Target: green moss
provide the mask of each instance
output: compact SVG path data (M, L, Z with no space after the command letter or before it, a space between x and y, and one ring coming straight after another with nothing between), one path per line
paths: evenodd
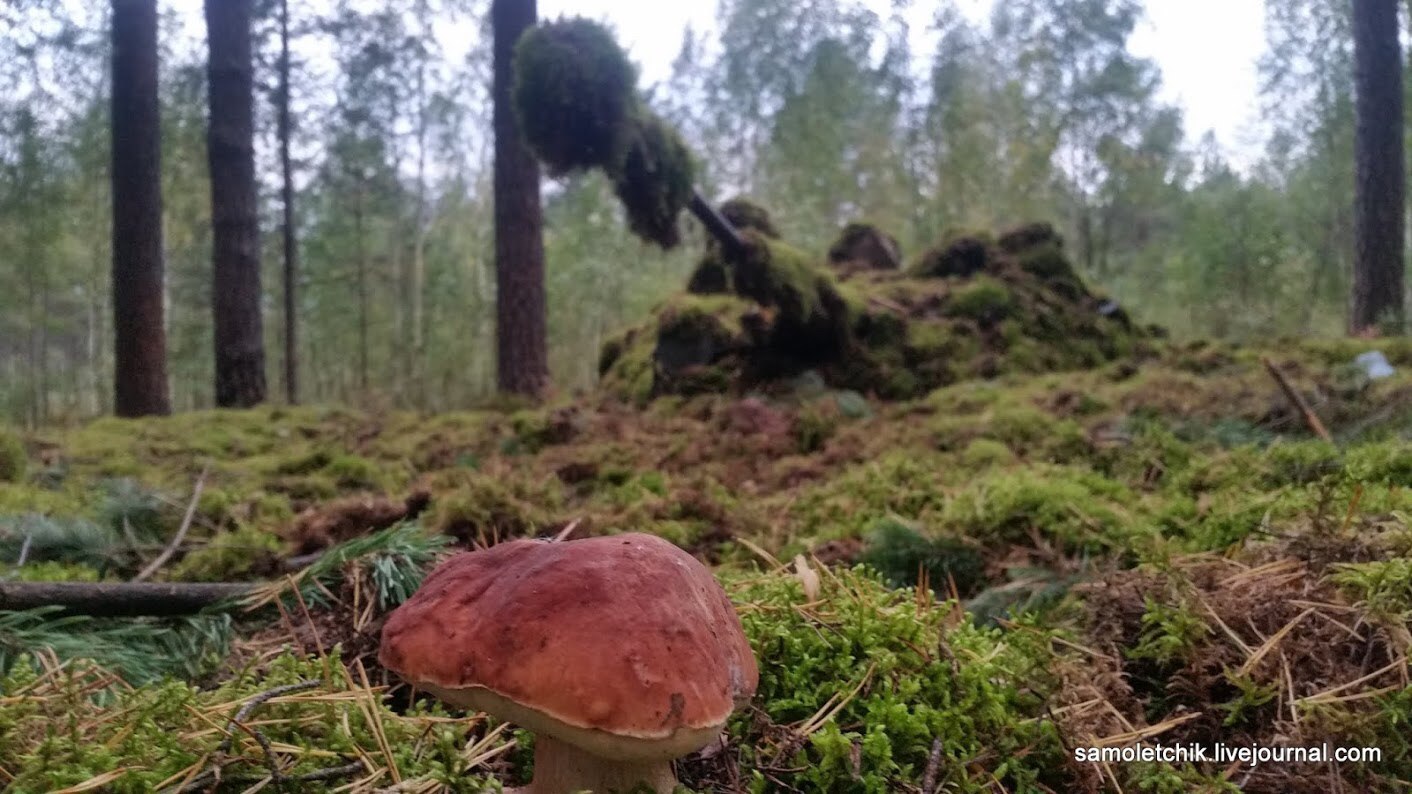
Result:
M989 268L994 258L992 251L993 239L989 233L969 230L950 230L944 234L940 244L924 252L908 269L909 274L917 278L946 278L951 277L968 278Z
M1277 488L1286 485L1305 485L1341 475L1343 471L1343 462L1340 452L1334 445L1319 441L1300 441L1273 445L1266 454L1265 467L1265 481L1268 487Z
M691 394L720 392L728 389L733 378L731 370L725 367L725 359L746 345L741 319L750 306L730 296L702 296L684 295L676 297L659 310L654 344L649 348L644 345L634 353L648 356L647 362L625 362L623 376L627 376L635 370L651 379L647 383L649 394ZM631 390L638 394L641 383Z
M691 154L678 133L658 117L644 111L635 124L626 156L620 168L611 170L616 193L625 208L630 229L641 238L669 250L680 243L679 216L693 195L695 167Z
M633 122L638 101L636 95L637 71L606 26L582 17L569 17L541 24L525 33L516 46L514 98L521 127L531 147L553 176L600 167L612 173L619 172L632 144Z
M28 457L24 446L17 433L0 425L0 482L18 483L24 479L28 465Z
M794 325L803 326L821 317L826 311L822 296L826 293L837 295L832 279L825 271L814 265L807 253L748 230L744 235L749 243L749 253L737 268L735 288L739 295L768 307L775 307Z
M1020 470L996 470L978 477L946 504L942 517L945 526L958 533L989 543L1023 544L1032 540L1032 533L1037 533L1071 550L1126 552L1141 532L1134 526L1126 506L1133 502L1132 495L1122 485L1092 473L1068 467L1037 466Z
M803 454L811 454L822 449L838 430L841 418L836 406L830 403L816 402L802 407L796 415L791 427L798 451Z
M9 568L5 577L19 582L97 582L101 577L95 568L81 564L61 562L36 562L17 567Z
M745 197L736 197L725 202L718 208L722 215L739 231L752 230L770 239L780 239L780 234L767 209Z
M948 500L946 484L952 469L947 458L934 454L919 454L913 451L895 451L886 454L876 460L850 467L831 479L794 494L788 506L789 526L802 537L826 540L841 538L860 538L879 521L894 517L931 526L939 516Z
M996 440L985 438L981 438L970 441L961 454L961 463L972 470L982 470L1004 466L1015 462L1016 456L1007 445Z
M278 475L302 475L311 474L322 470L328 466L333 459L333 455L328 449L317 449L300 453L279 461L274 467L273 472Z
M1412 617L1412 558L1399 557L1391 559L1362 563L1338 565L1329 578L1348 595L1370 613L1394 626L1405 626Z
M962 317L979 322L998 322L1008 316L1015 306L1014 297L1004 283L990 277L980 276L953 292L946 309L951 316Z
M187 554L171 569L170 578L179 581L205 581L210 582L237 581L268 576L279 569L279 557L284 551L284 545L278 536L268 531L249 527L243 527L234 531L219 533L206 545Z
M486 545L498 540L537 535L554 521L564 496L559 479L518 476L503 476L492 473L446 473L435 485L438 495L432 506L431 528L466 542L480 542Z
M0 691L28 693L0 703L0 756L5 762L9 790L17 792L57 791L107 776L100 790L122 794L153 791L200 768L217 753L225 732L211 728L232 718L235 708L267 690L308 680L318 682L312 694L263 705L258 710L259 728L285 763L282 771L291 778L346 763L348 758L377 757L379 765L394 764L405 781L425 777L428 786L464 794L501 790L498 783L468 767L461 750L476 737L467 733L467 726L448 720L445 710L418 705L402 716L351 684L337 658L299 660L288 654L273 659L260 675L244 674L214 689L203 690L179 681L114 690L109 704L91 699L91 692L108 674L80 662L42 678L27 664L19 664L0 684ZM268 774L264 749L251 737L237 738L222 766L222 778L239 788ZM337 783L300 784L300 790L322 790Z
M826 581L822 602L803 610L799 584L788 577L770 576L732 588L736 598L750 605L741 617L762 666L756 705L770 719L765 722L740 714L730 724L752 790L766 790L760 765L779 766L783 784L804 791L893 792L915 788L927 771L933 746L941 748L932 766L941 790L982 793L1000 786L1008 790L1073 790L1060 771L1064 751L1048 720L1030 718L1043 708L1043 693L1052 683L1047 642L1042 633L1010 633L979 629L968 622L951 629L941 629L944 610L925 611L911 592L890 592L868 576L845 571ZM796 724L841 701L835 717L776 761L774 743L760 732L767 724Z
M333 479L338 488L354 490L387 490L387 478L382 469L378 464L360 456L348 454L341 454L331 458L324 472Z

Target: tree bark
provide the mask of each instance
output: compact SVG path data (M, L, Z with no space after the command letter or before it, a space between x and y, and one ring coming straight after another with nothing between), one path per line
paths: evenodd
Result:
M167 376L163 256L160 129L158 86L158 21L156 0L112 0L112 82L111 101L113 237L112 268L114 319L114 406L116 415L127 417L169 414L171 409Z
M279 60L278 131L282 175L283 235L284 384L286 402L291 405L299 403L296 298L297 244L295 221L293 173L291 150L292 125L291 100L291 65L288 0L280 0L280 19L281 55Z
M495 134L494 200L497 289L497 360L499 389L504 392L539 397L547 387L549 378L546 343L546 306L539 167L522 136L513 105L513 48L523 32L535 24L537 16L536 0L493 0L491 10L494 42L493 67L493 122Z
M1349 325L1351 334L1388 323L1401 331L1404 318L1404 246L1405 164L1402 75L1397 0L1353 0L1353 20L1357 117L1356 148L1357 176L1355 204L1356 254Z
M252 24L252 0L204 0L209 49L208 66L209 115L207 143L212 199L213 243L213 299L215 356L215 402L220 407L248 408L266 400L266 386L261 299L260 247L254 155Z

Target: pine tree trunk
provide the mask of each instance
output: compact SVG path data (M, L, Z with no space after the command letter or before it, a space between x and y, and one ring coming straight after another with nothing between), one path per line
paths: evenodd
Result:
M209 104L208 157L211 178L213 235L213 302L216 375L214 400L219 407L250 407L265 401L266 386L261 297L260 247L254 157L252 30L252 0L205 0L209 50L208 67Z
M288 0L280 0L280 19L281 55L279 62L279 81L278 131L282 176L283 233L284 363L284 381L286 402L292 406L298 403L298 372L296 294L297 250L295 222L293 174L291 150L292 123L291 102L291 68Z
M495 138L494 187L495 243L497 283L497 359L499 388L504 392L539 397L548 386L544 260L538 165L521 135L512 100L514 47L522 33L536 23L536 0L493 0L491 10L494 41L493 111Z
M167 376L162 227L161 159L158 84L157 0L112 0L112 153L114 353L115 412L122 417L170 414L170 400Z
M1357 104L1356 156L1357 170L1355 209L1356 254L1349 327L1354 334L1387 322L1401 331L1404 315L1404 253L1405 155L1403 133L1403 99L1397 0L1353 0Z

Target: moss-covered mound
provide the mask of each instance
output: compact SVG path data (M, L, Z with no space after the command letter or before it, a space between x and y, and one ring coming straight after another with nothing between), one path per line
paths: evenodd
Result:
M686 291L691 294L714 295L734 292L734 268L728 263L720 245L714 238L708 238L705 253L688 280ZM744 197L737 197L724 202L719 208L720 215L741 233L753 232L769 240L780 240L780 235L768 211L761 206Z
M529 144L552 175L559 175L600 167L616 171L628 153L637 109L636 70L609 30L598 23L578 16L540 24L525 33L516 47L514 99L521 127Z
M762 232L746 227L749 253L740 262L729 262L711 246L687 285L689 294L737 297L697 306L697 314L710 316L713 322L685 327L675 321L688 297L664 303L650 322L611 341L601 369L605 388L620 397L640 401L666 394L696 393L708 384L724 389L757 389L815 369L827 384L889 399L907 399L964 379L1093 367L1147 349L1147 332L1134 326L1119 306L1090 292L1072 271L1059 236L1047 225L1035 223L993 238L983 234L956 235L922 256L908 273L864 268L847 271L841 284L830 268ZM830 256L836 259L853 249L843 243L887 239L874 228L851 225ZM746 204L741 225L770 227L767 213Z

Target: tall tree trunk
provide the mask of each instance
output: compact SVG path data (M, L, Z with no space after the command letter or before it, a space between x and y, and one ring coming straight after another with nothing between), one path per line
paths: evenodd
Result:
M280 0L280 19L281 55L279 60L278 131L282 175L283 235L284 382L286 402L293 405L298 403L298 370L296 296L297 244L295 221L293 173L291 150L292 125L291 100L291 66L288 0Z
M357 192L354 214L358 305L358 371L359 401L366 401L370 384L369 379L369 322L370 300L368 280L369 276L369 267L364 230L364 189L360 186Z
M115 413L127 417L168 414L171 410L167 374L163 262L160 130L158 87L158 21L156 0L112 0L112 159L114 352Z
M534 396L542 394L548 384L544 258L538 165L521 135L512 100L514 46L524 31L536 24L536 0L493 0L491 10L494 42L493 119L495 138L494 184L495 241L497 284L497 363L499 388L504 392Z
M215 356L215 403L221 407L250 407L265 401L266 386L261 297L260 247L254 156L252 25L252 0L204 0L209 50L208 64L209 112L207 143L212 198L213 240L213 297Z
M1354 333L1389 322L1401 331L1404 318L1404 242L1405 166L1403 98L1397 0L1353 0L1353 26L1355 45L1357 123L1356 144L1357 176L1355 207L1356 254L1349 326Z
M425 287L426 273L425 254L427 235L427 199L426 170L427 139L429 123L426 93L426 61L419 61L416 79L416 89L418 101L416 193L415 226L409 288L411 335L409 378L413 406L425 409L426 392ZM418 3L418 12L424 21L430 21L430 10L425 3Z

